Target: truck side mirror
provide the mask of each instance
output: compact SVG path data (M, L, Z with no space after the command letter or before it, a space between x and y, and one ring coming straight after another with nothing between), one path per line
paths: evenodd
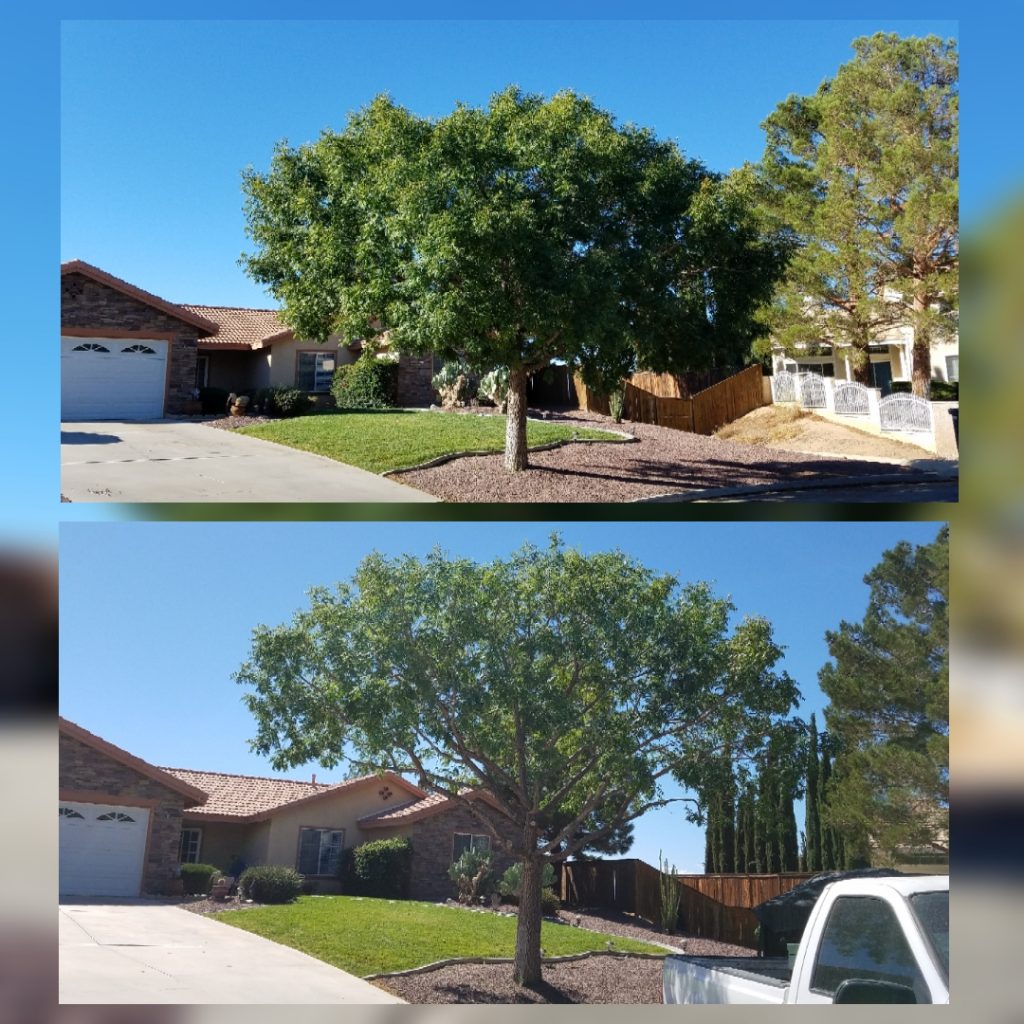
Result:
M833 1004L916 1004L917 999L913 989L904 985L879 980L854 978L843 981L836 989L833 1000Z

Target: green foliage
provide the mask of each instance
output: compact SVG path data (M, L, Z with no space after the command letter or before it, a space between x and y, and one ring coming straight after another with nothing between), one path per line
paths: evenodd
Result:
M339 409L378 409L393 408L397 402L398 365L396 361L379 358L371 347L367 347L354 363L339 365L332 376L331 392Z
M609 392L608 397L610 415L616 423L622 422L624 403L624 390L620 382L618 386Z
M825 633L831 660L819 672L820 687L830 700L824 714L837 749L828 790L827 821L841 831L847 865L867 858L869 836L883 853L893 855L900 846L921 846L948 853L949 722L948 699L948 527L942 527L934 543L918 546L903 542L885 552L880 563L864 578L870 589L867 612L861 622L841 622L837 630Z
M541 910L543 915L550 917L556 917L561 907L561 902L555 891L551 888L546 887L541 889Z
M312 401L307 393L298 388L282 386L259 389L254 396L254 403L263 415L279 418L289 418L303 415L309 412L312 406Z
M204 895L210 892L214 879L222 874L219 869L212 865L192 863L182 863L180 867L184 894L189 895Z
M488 895L496 889L497 881L492 866L492 857L490 852L467 849L449 866L449 876L456 886L458 900L462 903L477 903L480 898Z
M199 399L204 414L226 414L229 392L223 388L215 387L204 387L199 389Z
M759 190L768 221L790 234L796 250L785 283L771 310L775 338L791 351L802 342L829 340L847 343L858 379L868 383L868 346L893 324L908 324L914 328L914 390L925 395L930 374L930 339L954 332L958 293L958 56L955 42L880 33L853 41L855 56L811 96L790 96L766 119L767 146L759 171Z
M822 870L822 844L820 806L820 755L816 720L816 716L812 713L808 729L806 780L805 823L805 870L814 872Z
M255 902L273 904L290 902L300 895L304 878L289 867L269 866L253 866L246 869L239 878L238 887L240 895Z
M479 384L478 393L497 407L500 411L504 412L507 403L507 399L510 382L510 377L507 368L501 367L487 372L481 379Z
M362 769L419 770L451 790L470 785L486 789L517 838L508 852L518 859L538 855L562 859L613 834L616 827L667 801L660 784L671 772L688 788L699 790L709 766L727 745L738 759L760 750L779 716L787 714L799 695L790 677L774 668L783 654L763 617L732 622L733 606L703 583L680 585L673 576L656 573L619 551L587 553L565 547L556 535L545 549L531 545L481 564L435 550L423 557L370 554L347 583L310 590L309 604L287 624L254 629L250 655L235 675L257 726L252 746L279 769L315 760L329 767L347 755ZM556 832L546 822L565 821Z
M674 933L678 923L679 908L681 895L679 882L676 877L677 872L675 864L670 865L667 859L663 861L661 851L659 851L659 868L660 922L663 931L670 935Z
M508 867L497 882L496 889L507 902L518 903L521 894L523 866L519 861ZM545 862L542 871L541 881L542 889L553 889L556 879L554 867L550 862Z
M959 382L948 382L940 380L931 380L928 398L932 401L959 401ZM894 393L911 393L913 389L910 381L893 381L890 389Z
M407 837L395 837L365 843L355 847L352 853L349 880L349 891L366 896L389 898L408 898L411 879L412 857L412 844ZM342 871L348 867L343 864Z
M446 408L452 408L464 405L473 397L471 384L470 369L466 364L460 361L448 361L432 379L432 386L439 396L442 406Z
M753 218L749 191L710 172L646 129L623 123L569 90L547 99L508 87L481 109L459 104L447 117L421 118L381 95L351 117L341 133L324 132L316 142L293 148L280 144L265 175L249 169L243 178L248 233L255 247L242 266L282 302L284 320L304 338L386 332L395 350L463 358L478 371L500 366L510 371L512 423L506 461L510 469L526 468L521 441L527 375L561 358L591 377L625 377L637 365L679 370L711 365L720 349L748 345L758 331L751 311L771 282L777 254Z

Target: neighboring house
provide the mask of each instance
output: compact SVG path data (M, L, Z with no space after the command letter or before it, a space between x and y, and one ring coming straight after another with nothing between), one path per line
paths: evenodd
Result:
M889 331L868 348L873 386L888 394L893 382L912 380L913 330L907 326ZM788 353L779 346L773 346L773 371L812 372L824 376L847 380L855 379L849 356L849 345L834 345L824 342L808 343L803 349ZM932 379L938 381L957 382L959 378L958 334L950 338L935 342L931 349Z
M151 766L61 718L61 893L80 895L133 895L165 892L180 862L207 862L229 873L244 865L275 864L293 867L308 878L318 892L339 892L338 869L342 850L375 839L407 835L413 846L411 898L441 900L454 893L447 869L465 848L491 849L491 836L465 802L425 792L396 774L372 775L332 784L265 778ZM486 793L466 794L508 840L514 837L509 824L491 809ZM105 842L76 849L73 840L83 831L82 820ZM495 848L494 865L502 871L512 860ZM157 796L164 802L144 821L143 813ZM156 844L139 837L156 827L159 835ZM121 784L112 788L105 780L114 773Z
M115 419L151 419L184 414L195 389L210 386L245 395L268 386L295 386L314 396L328 396L333 369L358 358L360 343L347 344L336 335L323 342L299 340L273 310L172 303L80 260L61 264L61 415L64 420ZM400 405L429 405L433 399L434 358L399 356L398 401Z

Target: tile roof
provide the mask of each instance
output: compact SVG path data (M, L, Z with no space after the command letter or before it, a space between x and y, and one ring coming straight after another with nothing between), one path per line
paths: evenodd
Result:
M279 310L182 304L182 309L214 323L218 328L211 337L202 339L202 344L252 349L260 347L272 339L290 335L291 331L281 319Z
M383 778L398 785L418 799L423 792L396 774L387 773L382 777L375 774L329 784L174 768L163 768L161 770L209 794L205 805L189 812L189 816L239 820L257 820L268 817L275 809L303 801L315 799L369 782L379 783Z
M359 825L366 828L385 827L398 824L406 824L440 812L456 804L456 799L440 793L431 793L424 798L368 815L358 819ZM463 789L460 795L472 800L480 799L493 806L497 805L491 794L484 790L475 790Z

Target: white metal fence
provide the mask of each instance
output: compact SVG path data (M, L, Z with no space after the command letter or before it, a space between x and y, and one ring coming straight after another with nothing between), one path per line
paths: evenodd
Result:
M835 412L840 415L855 416L868 416L870 411L870 393L868 387L855 382L842 381L835 384L834 391L834 398Z
M929 401L913 395L905 394L890 394L879 401L879 412L882 431L918 432L933 432L933 426L931 405Z
M794 374L788 371L779 371L770 378L771 382L772 395L774 403L787 403L796 401L796 379Z
M824 380L822 376L812 373L799 373L797 377L800 403L805 408L817 408L824 409L826 405L826 394Z

